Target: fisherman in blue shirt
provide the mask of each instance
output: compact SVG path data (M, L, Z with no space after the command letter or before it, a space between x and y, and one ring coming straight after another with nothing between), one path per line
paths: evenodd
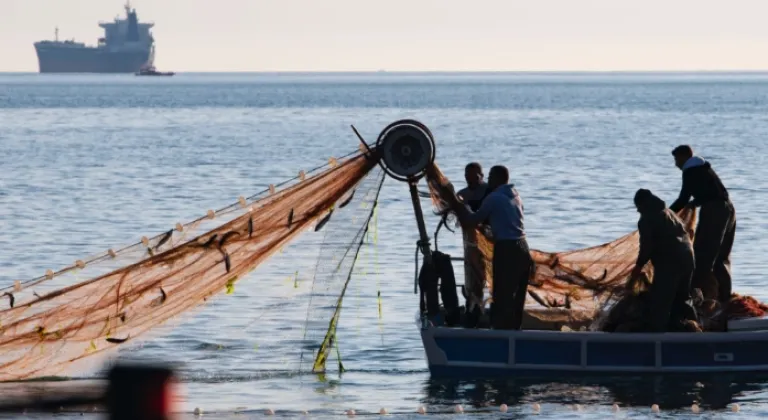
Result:
M491 192L486 196L477 212L472 212L456 199L450 203L464 228L472 228L485 221L489 224L494 242L492 303L491 310L491 324L493 329L520 329L529 279L534 268L534 263L525 237L523 206L521 198L514 186L509 183L509 173L507 167L498 165L491 168L488 177L488 188Z

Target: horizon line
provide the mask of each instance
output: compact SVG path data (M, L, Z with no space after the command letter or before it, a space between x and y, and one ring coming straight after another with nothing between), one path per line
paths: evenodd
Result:
M401 74L506 74L524 74L528 75L535 74L629 74L764 74L768 75L768 69L736 70L710 70L706 69L692 70L666 70L662 69L642 70L388 70L384 69L378 70L238 70L231 71L221 70L171 70L177 74L311 74L315 75L330 74L372 74L381 75L390 74L394 75ZM134 73L42 73L38 71L4 71L0 70L0 74L24 74L59 75L121 75Z

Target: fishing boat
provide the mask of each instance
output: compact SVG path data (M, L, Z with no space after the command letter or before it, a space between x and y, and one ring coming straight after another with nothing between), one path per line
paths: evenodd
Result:
M768 372L768 319L748 319L729 323L729 332L675 333L611 333L596 331L562 331L528 330L513 331L482 329L451 328L425 325L421 328L421 336L431 374L437 376L495 376L522 373L634 373L749 372Z
M649 374L708 372L768 372L768 320L765 316L729 320L724 331L650 333L589 331L578 313L579 309L527 307L521 330L495 330L487 328L467 328L460 325L448 326L443 321L446 317L430 317L422 307L417 317L428 366L432 376L473 377L487 377L520 374L606 373ZM382 151L382 163L390 176L409 184L420 239L417 245L424 257L424 264L428 264L435 250L431 248L416 187L419 179L424 176L435 155L434 139L428 128L416 122L407 120L395 123L383 131L376 146ZM456 288L456 284L448 284L447 289Z

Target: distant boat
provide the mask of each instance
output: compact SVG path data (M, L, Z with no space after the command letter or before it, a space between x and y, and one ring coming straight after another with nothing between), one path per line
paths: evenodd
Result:
M156 70L154 66L150 66L152 67L147 67L140 69L138 72L134 73L138 76L172 76L176 73L172 72L160 72Z
M38 59L40 73L135 73L145 64L152 64L152 58L154 54L154 39L150 31L154 23L139 23L135 9L131 8L130 4L125 5L126 19L115 18L114 22L102 22L98 25L105 30L105 37L99 38L97 46L87 46L83 43L72 40L59 41L57 27L55 40L49 40L39 41L34 43Z

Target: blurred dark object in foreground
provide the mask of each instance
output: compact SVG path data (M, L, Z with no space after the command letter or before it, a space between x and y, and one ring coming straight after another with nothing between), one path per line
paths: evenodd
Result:
M166 420L171 418L173 396L171 390L173 370L163 366L117 364L109 372L106 392L87 393L83 389L71 396L72 392L63 392L58 397L49 395L32 398L18 398L10 402L0 403L0 413L47 412L77 411L82 412L91 412L102 406L106 411L110 420Z

